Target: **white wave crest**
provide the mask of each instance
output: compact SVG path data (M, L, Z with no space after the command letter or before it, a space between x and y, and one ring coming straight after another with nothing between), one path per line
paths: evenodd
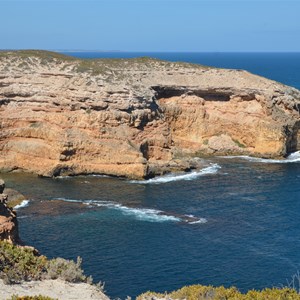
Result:
M95 177L100 178L111 178L111 176L102 174L88 174L84 175L78 175L74 176L66 175L62 175L54 177L54 179L66 179L83 178Z
M275 163L280 164L291 163L300 162L300 151L298 151L293 153L292 153L284 159L267 159L254 157L246 156L224 156L222 157L232 159L236 158L239 158L244 159L251 162L268 163Z
M203 224L207 223L207 219L203 218L199 218L199 219L195 221L187 222L190 224Z
M22 208L23 208L29 205L29 200L23 200L21 203L15 206L14 207L15 210Z
M131 183L146 184L158 184L171 182L175 181L186 180L193 180L201 176L212 174L216 173L221 167L221 166L215 163L216 164L212 164L209 166L200 170L178 175L174 174L171 174L163 176L156 177L148 180L142 181L144 180L136 180L130 181Z
M191 214L189 215L184 215L185 217L185 222L187 222L189 224L202 224L207 223L207 219L205 218L198 218Z
M140 208L124 206L124 205L110 201L92 200L80 200L61 198L57 198L53 201L57 200L74 203L82 203L82 204L100 207L105 207L109 209L119 210L123 215L127 216L131 216L138 220L142 221L155 222L179 222L191 224L202 224L207 222L207 220L203 218L198 218L192 215L178 215L170 214L166 212L159 210L147 208Z
M133 216L137 219L142 221L157 222L164 222L168 221L173 222L179 222L182 220L181 219L175 216L166 214L162 211L153 209L143 208L132 208L120 205L114 205L113 209L120 210L124 215Z
M84 201L86 200L77 200L73 199L61 198L54 198L56 199L52 199L52 201L56 201L55 200L67 202L80 203L88 205L90 200Z

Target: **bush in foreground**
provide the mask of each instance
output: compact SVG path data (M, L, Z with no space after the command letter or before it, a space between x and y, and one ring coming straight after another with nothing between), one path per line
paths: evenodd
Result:
M31 247L22 247L13 245L7 242L1 241L0 244L0 279L3 279L5 283L10 284L17 283L24 281L48 279L61 279L70 282L85 282L92 283L92 278L84 275L81 265L82 260L78 256L77 262L61 258L57 258L50 260L46 257L41 255L38 255L36 250Z
M71 261L73 260L68 260L61 258L56 258L48 261L47 266L46 264L47 273L46 278L51 279L55 279L60 278L66 281L71 282L85 282L92 283L92 278L90 277L86 277L83 272L81 268L82 258L78 257L77 262Z
M285 288L279 289L277 288L265 289L261 291L257 291L253 290L249 291L245 294L240 293L235 287L229 288L219 287L196 285L187 286L173 292L164 294L158 293L148 292L141 295L137 297L137 300L167 299L206 300L300 300L300 296L295 289Z
M0 244L0 278L4 280L7 283L17 283L23 280L36 280L41 279L42 274L46 273L46 268L47 258L44 256L38 256L33 248L27 247L21 247L15 246L7 242L2 241Z

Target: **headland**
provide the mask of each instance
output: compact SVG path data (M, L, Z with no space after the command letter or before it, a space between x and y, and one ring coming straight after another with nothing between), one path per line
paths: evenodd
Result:
M133 59L87 59L83 60L48 51L9 51L0 53L0 114L1 120L0 171L28 171L44 176L76 175L81 174L103 174L133 178L147 178L173 171L186 171L198 167L203 163L192 158L210 155L247 155L268 158L280 158L300 149L300 121L299 117L300 101L300 92L296 89L242 70L220 69L184 63L168 62L145 57Z

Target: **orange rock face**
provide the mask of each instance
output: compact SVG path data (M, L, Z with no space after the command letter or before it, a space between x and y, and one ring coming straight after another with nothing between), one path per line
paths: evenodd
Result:
M267 157L282 157L289 153L300 149L299 119L300 95L298 90L244 71L217 69L182 63L173 63L144 58L128 60L94 60L84 61L48 52L38 51L0 52L0 116L1 120L0 149L0 169L5 172L17 169L33 172L45 176L71 175L96 173L137 178L141 178L173 170L188 169L190 164L189 156L207 154L243 154Z
M1 179L0 182L0 240L3 240L8 241L15 244L20 242L19 238L18 229L18 224L15 212L7 206L7 195L3 193L4 187L5 187L4 183Z
M227 154L241 154L245 153L253 155L268 157L285 155L287 151L285 142L287 138L282 131L285 125L284 121L274 121L271 115L264 109L263 105L254 98L246 101L241 101L239 97L233 97L228 101L206 101L194 96L188 96L184 97L173 97L166 99L161 99L160 104L164 109L171 130L174 143L181 151L192 152L196 151L226 155Z

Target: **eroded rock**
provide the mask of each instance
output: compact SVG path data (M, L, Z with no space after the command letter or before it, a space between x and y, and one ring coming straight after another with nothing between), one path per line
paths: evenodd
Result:
M173 170L175 165L182 170L186 169L186 157L205 154L243 154L266 157L284 157L290 152L300 150L300 121L299 117L300 103L300 92L294 88L239 70L214 69L191 64L167 62L148 58L113 60L81 60L54 53L39 51L21 52L0 52L0 115L1 119L0 148L0 169L5 171L22 170L33 172L45 176L71 175L96 173L137 178L143 178Z
M16 244L20 242L18 230L18 223L16 215L16 212L9 208L7 204L8 197L6 194L2 194L5 187L4 181L0 179L0 240L3 240Z

